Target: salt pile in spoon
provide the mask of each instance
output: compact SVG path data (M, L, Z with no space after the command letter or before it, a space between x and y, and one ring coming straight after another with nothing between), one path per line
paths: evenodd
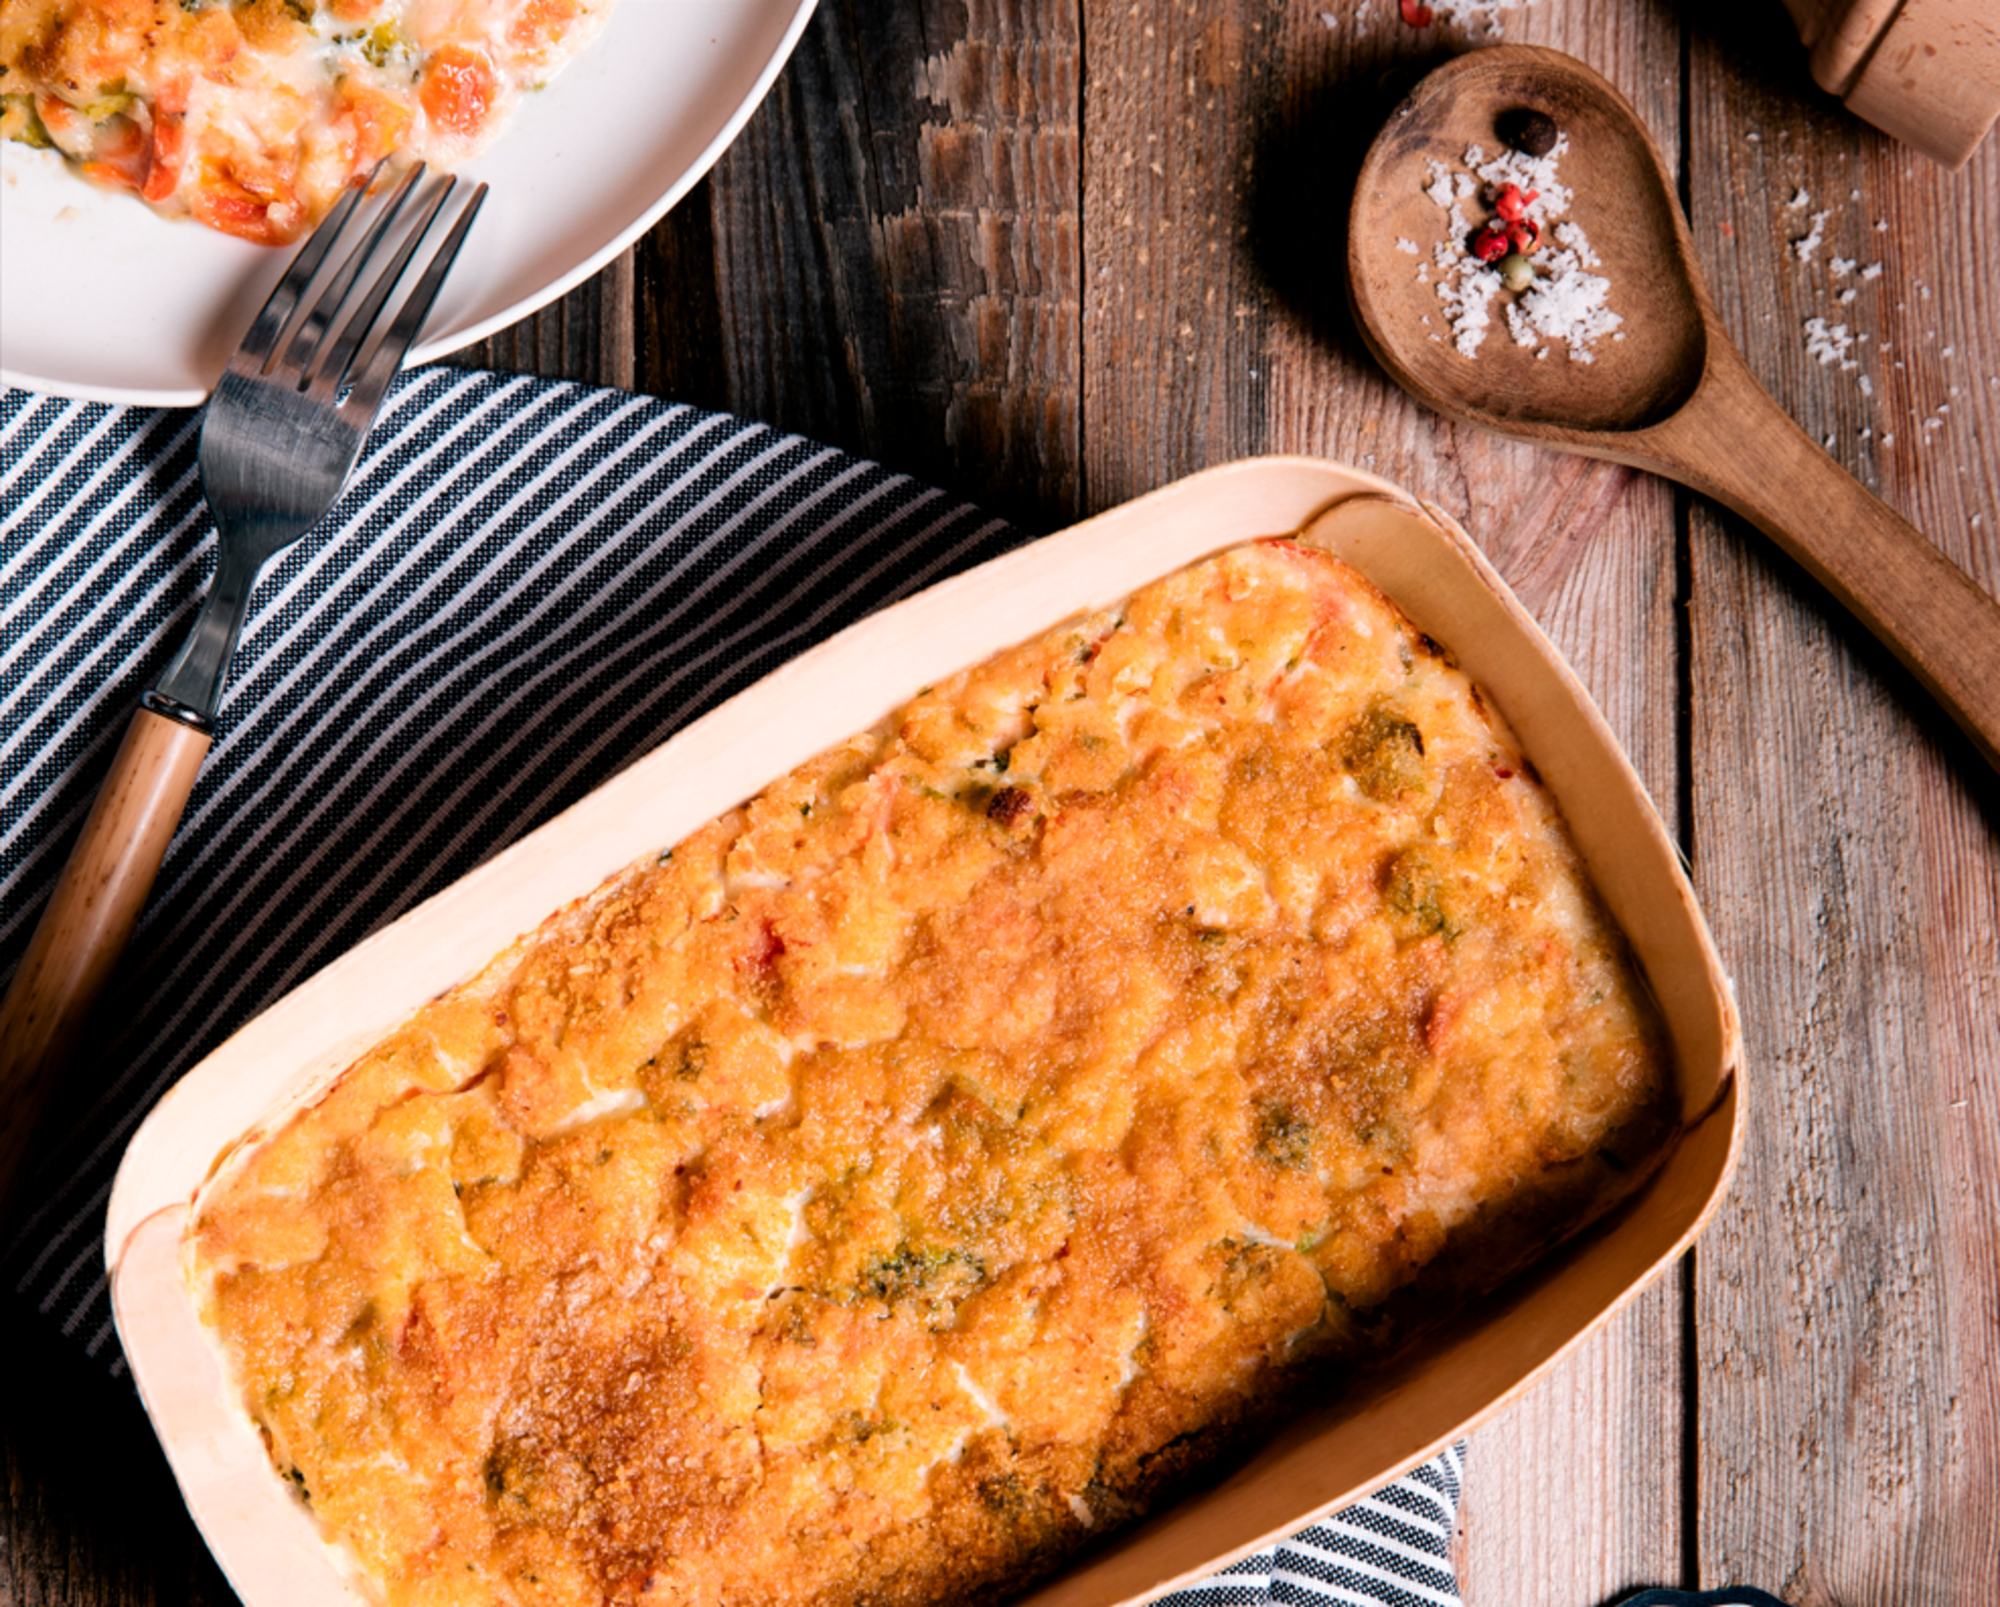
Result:
M1426 194L1446 214L1448 235L1433 248L1431 263L1419 267L1421 279L1435 266L1437 294L1444 307L1458 353L1475 358L1493 322L1491 303L1505 288L1499 272L1473 255L1468 243L1477 229L1465 211L1468 205L1487 207L1508 184L1536 194L1524 213L1542 232L1532 259L1537 276L1532 286L1504 303L1504 316L1512 341L1544 358L1559 341L1572 361L1593 362L1595 342L1605 337L1620 341L1623 317L1609 308L1610 280L1592 270L1602 266L1581 224L1567 216L1573 196L1557 177L1559 160L1569 147L1565 135L1542 157L1507 149L1489 160L1481 145L1468 145L1459 168L1438 159L1428 160Z

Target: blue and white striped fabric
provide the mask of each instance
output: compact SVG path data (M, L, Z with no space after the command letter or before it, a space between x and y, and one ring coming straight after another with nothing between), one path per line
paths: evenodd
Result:
M243 1021L344 950L572 802L684 723L811 644L881 605L1017 544L1023 533L881 467L754 424L609 390L434 368L400 378L355 477L330 517L277 561L258 587L207 762L128 957L118 1020L71 1082L85 1092L50 1113L4 1272L17 1298L115 1369L121 1367L102 1276L104 1203L124 1140L171 1082ZM198 415L69 402L9 390L0 405L0 980L11 974L140 691L158 677L191 621L214 554L194 461ZM1457 1507L1460 1459L1451 1451L1359 1506L1172 1600L1181 1603L1456 1603L1447 1549Z
M1285 1541L1223 1569L1195 1585L1160 1598L1157 1607L1260 1607L1267 1603L1302 1604L1338 1603L1372 1607L1458 1607L1461 1602L1451 1552L1459 1505L1465 1448L1462 1442L1366 1498L1296 1532Z

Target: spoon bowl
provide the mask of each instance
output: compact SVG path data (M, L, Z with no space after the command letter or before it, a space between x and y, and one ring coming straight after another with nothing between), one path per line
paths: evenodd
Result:
M1767 395L1728 336L1702 279L1670 171L1626 98L1587 65L1557 50L1499 45L1463 55L1428 75L1390 117L1363 160L1350 213L1347 287L1363 339L1391 376L1422 403L1451 418L1537 444L1604 457L1658 472L1717 499L1770 536L1878 636L1964 729L1990 764L2000 769L2000 606L1911 526L1851 478ZM1609 308L1624 320L1580 361L1559 340L1524 348L1510 339L1496 293L1493 325L1470 358L1455 345L1431 253L1453 226L1427 193L1437 161L1458 170L1473 146L1490 155L1505 147L1501 125L1525 110L1546 113L1567 138L1559 175L1609 285ZM1488 202L1465 209L1474 226L1492 210Z
M1706 301L1668 175L1627 101L1595 73L1556 70L1579 65L1556 51L1506 46L1469 53L1426 77L1388 122L1368 153L1357 184L1349 240L1350 286L1361 330L1376 357L1402 385L1443 412L1505 432L1529 425L1588 431L1628 431L1662 421L1690 399L1706 364ZM1568 359L1559 344L1544 357L1514 343L1497 320L1473 359L1456 350L1437 293L1430 248L1445 237L1445 215L1425 192L1431 160L1459 164L1470 147L1491 155L1504 146L1495 123L1518 109L1544 112L1568 138L1560 169L1613 287L1613 308L1625 319L1616 339L1599 340L1589 363ZM1420 254L1413 258L1397 241L1416 241Z

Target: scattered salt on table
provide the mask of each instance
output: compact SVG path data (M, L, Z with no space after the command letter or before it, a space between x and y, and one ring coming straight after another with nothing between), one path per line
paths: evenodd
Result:
M1475 24L1482 25L1485 38L1497 40L1505 35L1501 12L1529 4L1533 0L1429 0L1436 19L1464 27L1469 33Z
M1791 249L1800 262L1812 262L1824 238L1824 225L1831 214L1829 209L1812 212L1809 221L1809 231L1806 235L1791 242Z
M1824 367L1838 362L1843 372L1853 372L1860 365L1850 356L1856 340L1845 322L1829 326L1825 318L1816 316L1803 321L1806 338L1805 348L1807 355L1814 358Z

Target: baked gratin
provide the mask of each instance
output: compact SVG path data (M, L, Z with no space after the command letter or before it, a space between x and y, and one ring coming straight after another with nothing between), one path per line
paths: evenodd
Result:
M273 244L293 241L391 153L453 169L497 134L522 96L537 89L594 34L612 0L7 0L0 12L0 136L56 149L87 176L232 235Z
M402 1607L918 1603L1004 1594L1142 1508L1203 1461L1599 1209L1651 1167L1670 1127L1670 1069L1650 1002L1547 797L1467 679L1371 585L1322 552L1278 540L1228 551L957 676L566 910L388 1037L272 1136L245 1139L198 1201L190 1258L200 1302L275 1463L384 1600Z

